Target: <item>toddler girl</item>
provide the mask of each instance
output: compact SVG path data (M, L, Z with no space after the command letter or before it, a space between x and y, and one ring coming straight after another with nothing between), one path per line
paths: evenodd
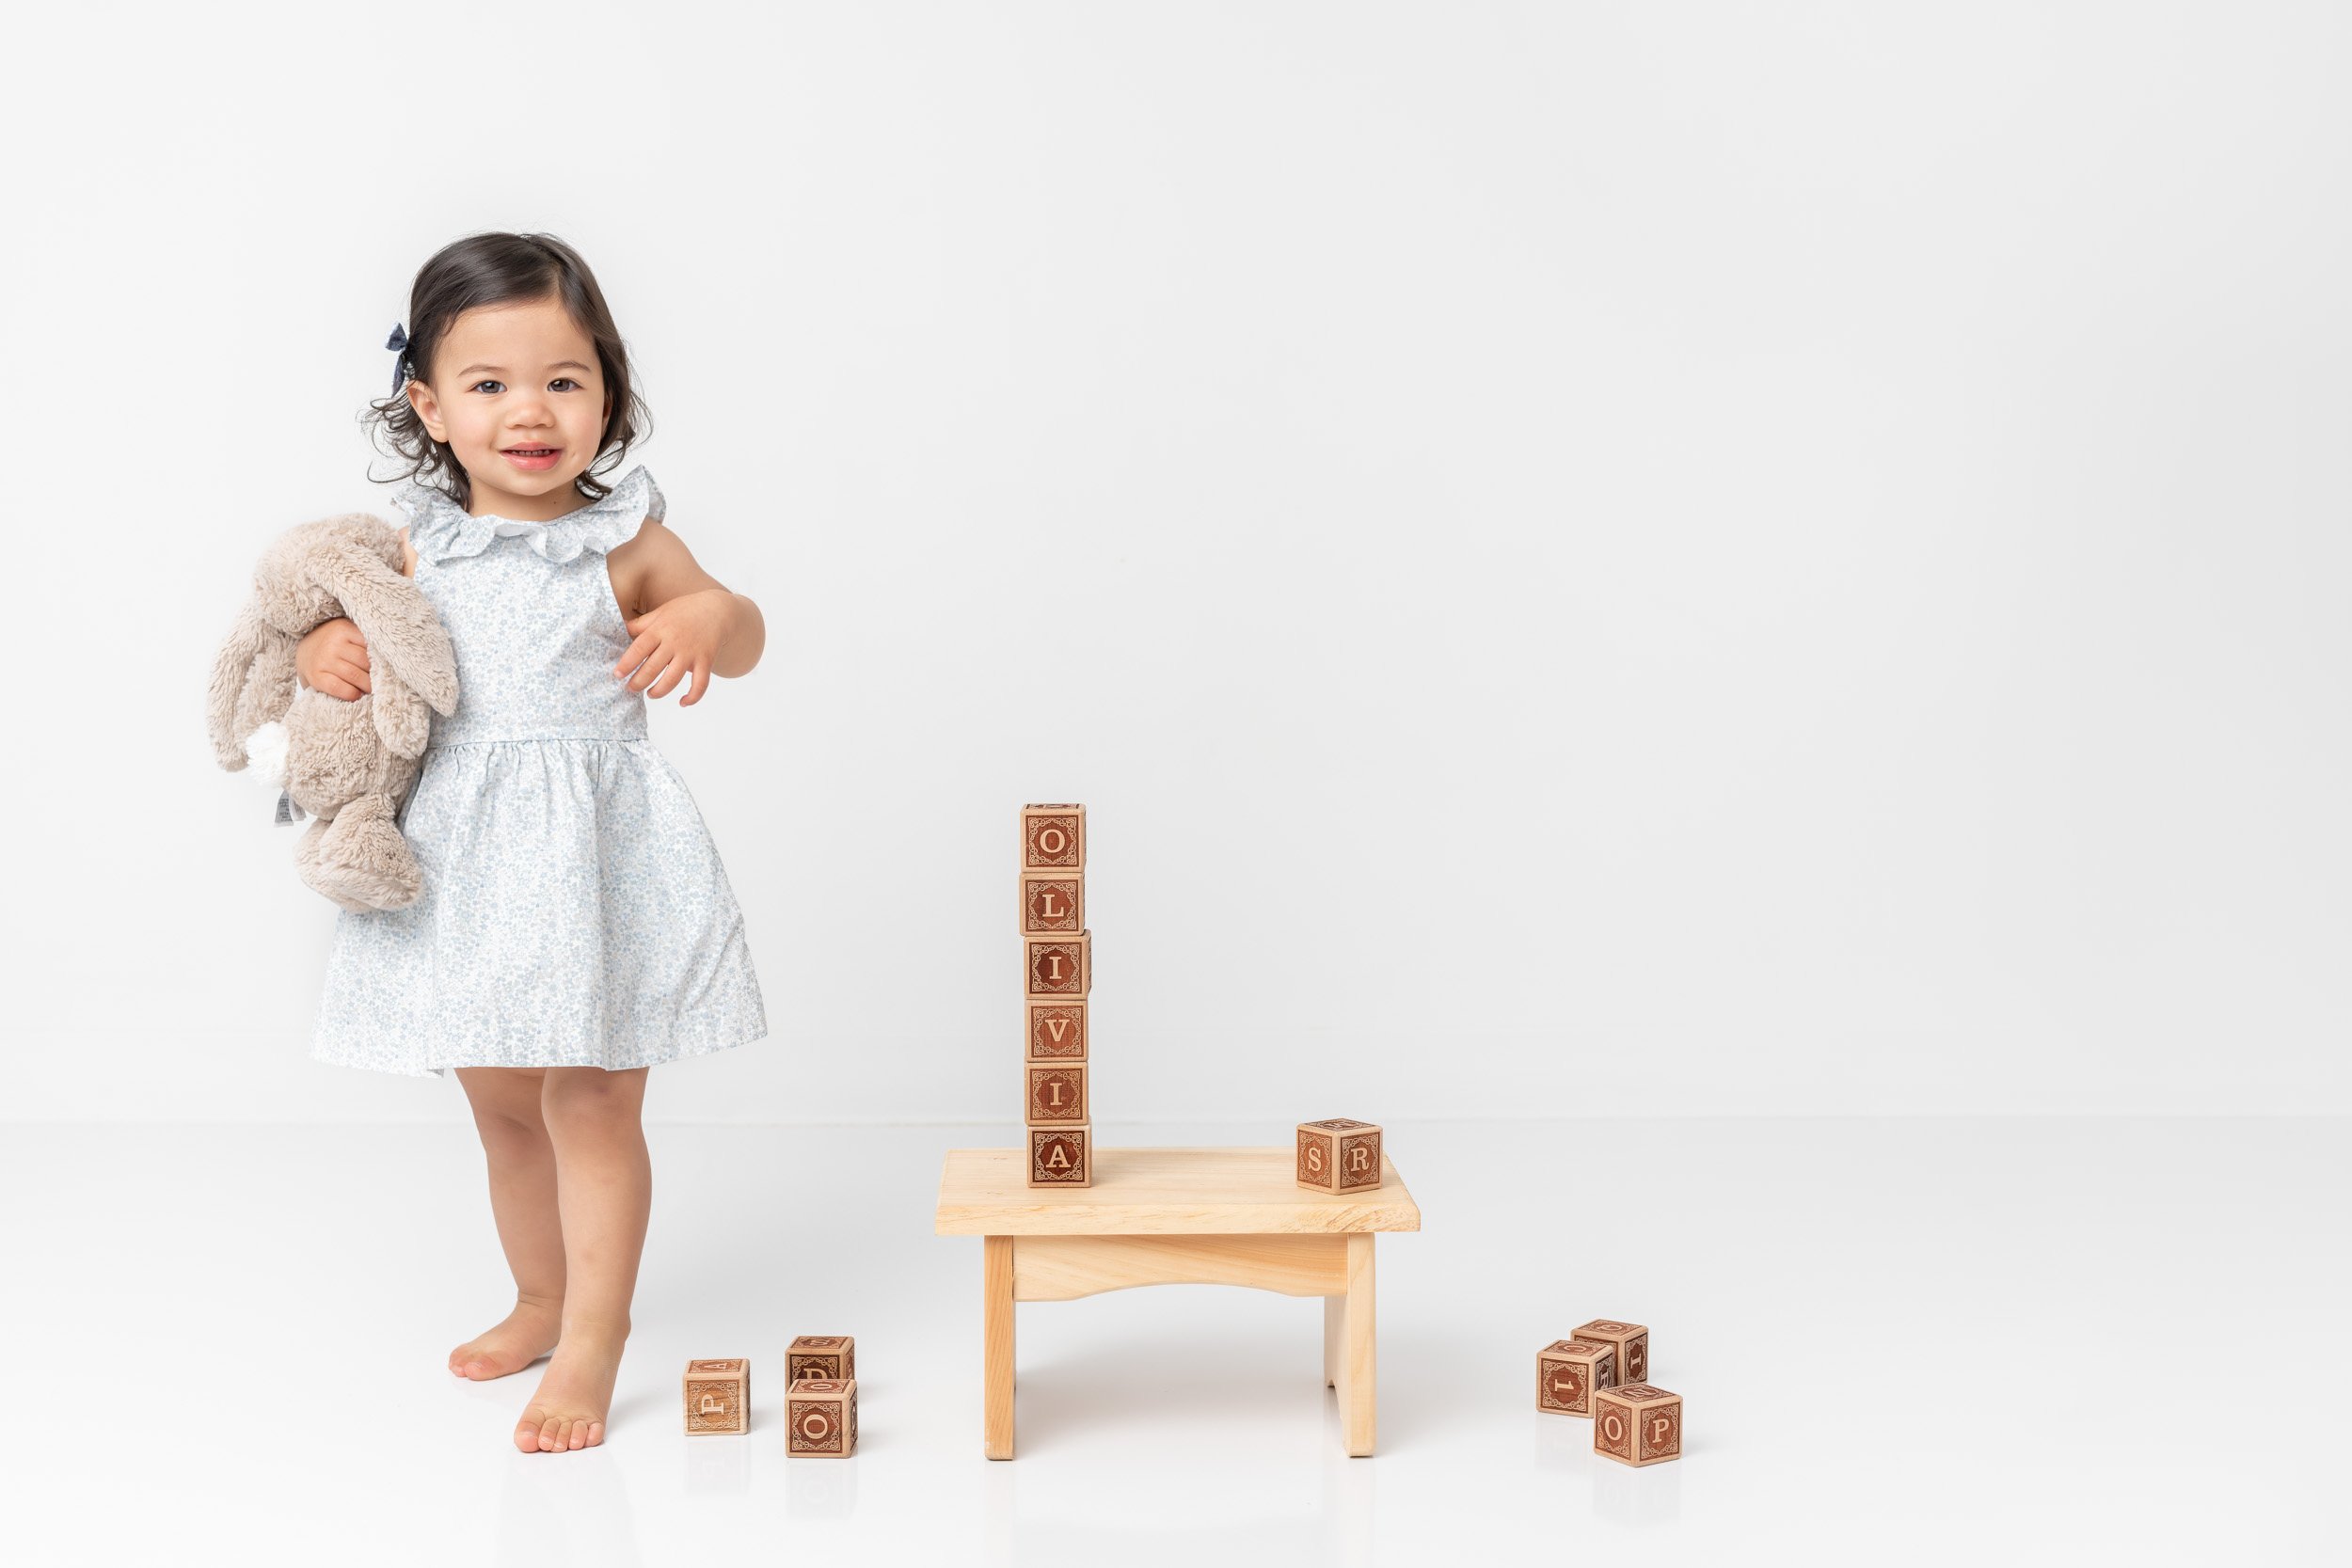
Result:
M707 574L663 518L662 496L642 465L607 482L644 422L624 344L588 266L570 247L546 234L484 233L452 243L417 274L390 396L372 406L410 471L394 499L405 514L403 567L435 607L454 645L461 699L453 716L438 717L399 822L423 873L423 895L406 909L340 913L311 1054L323 1061L412 1074L457 1072L485 1147L495 1225L517 1289L513 1311L448 1358L453 1375L488 1380L554 1354L513 1436L523 1451L573 1450L600 1443L624 1344L649 1208L651 1169L640 1119L648 1067L763 1037L767 1022L738 903L685 782L647 737L645 702L691 682L680 705L696 703L712 676L746 674L765 642L759 610ZM296 672L312 688L348 701L370 691L368 653L354 623L339 617L301 641Z

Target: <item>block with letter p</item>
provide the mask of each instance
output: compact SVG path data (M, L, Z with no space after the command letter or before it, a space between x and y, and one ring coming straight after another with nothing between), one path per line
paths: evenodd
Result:
M1383 1183L1382 1129L1378 1125L1344 1118L1299 1123L1296 1130L1296 1176L1298 1186L1337 1194L1374 1190Z
M687 1434L742 1433L748 1431L749 1387L748 1359L742 1358L701 1358L690 1360L682 1377Z
M804 1377L849 1381L855 1377L854 1338L848 1336L798 1336L787 1346L786 1380L788 1385Z
M1682 1400L1677 1394L1642 1383L1630 1383L1594 1393L1594 1450L1629 1465L1640 1466L1679 1458L1682 1450Z

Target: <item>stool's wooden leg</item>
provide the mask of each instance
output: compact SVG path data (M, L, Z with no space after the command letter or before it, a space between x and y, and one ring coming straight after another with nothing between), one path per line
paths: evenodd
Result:
M1013 1237L987 1235L984 1240L984 1450L989 1459L1010 1459L1014 1451L1014 1300Z
M1374 1234L1362 1231L1347 1235L1347 1293L1343 1299L1343 1344L1338 1383L1346 1451L1353 1457L1370 1456L1374 1451L1376 1428L1376 1389Z
M1324 1369L1327 1387L1337 1388L1340 1370L1340 1359L1344 1332L1344 1296L1334 1295L1323 1298L1324 1311Z

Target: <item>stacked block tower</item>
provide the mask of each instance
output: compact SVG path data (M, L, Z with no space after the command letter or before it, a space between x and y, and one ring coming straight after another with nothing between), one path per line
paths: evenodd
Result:
M1085 913L1086 818L1083 804L1027 804L1021 811L1020 924L1024 948L1024 1130L1029 1187L1090 1187L1092 1152L1089 1103L1090 939Z

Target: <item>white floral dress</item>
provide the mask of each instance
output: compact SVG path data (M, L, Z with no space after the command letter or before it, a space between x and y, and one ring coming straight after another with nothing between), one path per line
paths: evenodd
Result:
M318 1061L418 1075L478 1066L630 1069L713 1052L765 1036L764 1004L747 948L744 920L705 824L680 775L647 737L644 698L612 672L631 640L612 590L605 555L664 510L660 490L640 465L597 500L548 523L470 515L439 492L409 483L396 492L418 559L414 578L447 627L456 654L460 701L453 716L435 715L421 769L397 818L424 875L421 896L404 910L340 912L310 1053Z

